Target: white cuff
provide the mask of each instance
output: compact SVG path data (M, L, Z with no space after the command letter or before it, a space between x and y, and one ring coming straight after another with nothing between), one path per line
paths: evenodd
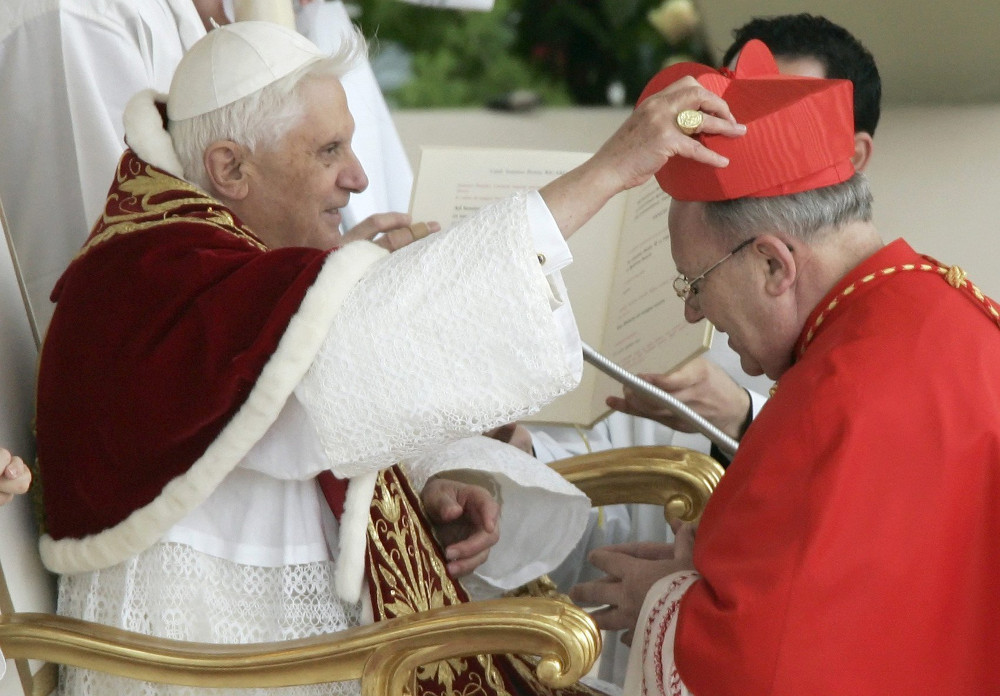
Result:
M531 191L526 197L529 228L536 251L544 273L548 275L568 266L572 261L572 254L567 243L545 203L537 191Z
M763 406L767 401L769 397L749 389L746 390L750 397L751 403L751 414L752 420L756 418Z
M503 590L513 589L556 568L574 548L586 527L591 505L587 497L550 468L515 447L481 436L457 441L406 463L408 473L415 489L421 489L430 476L458 470L471 470L480 475L488 473L499 488L499 495L503 502L500 519L500 540L491 550L488 559L474 572L480 579L493 587Z

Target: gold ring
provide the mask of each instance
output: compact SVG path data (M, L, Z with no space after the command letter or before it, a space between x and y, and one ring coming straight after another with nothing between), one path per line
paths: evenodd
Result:
M411 224L409 227L414 241L427 237L430 233L428 224L421 222Z
M694 135L702 125L704 119L704 115L700 110L687 109L678 113L675 120L678 127L682 133L689 136Z

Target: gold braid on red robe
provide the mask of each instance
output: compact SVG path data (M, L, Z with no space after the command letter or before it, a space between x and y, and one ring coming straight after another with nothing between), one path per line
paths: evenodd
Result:
M377 620L402 616L429 609L468 602L468 595L461 585L448 575L442 549L433 536L417 496L397 466L380 473L371 507L368 531L367 570L371 602ZM482 655L475 658L450 660L427 665L418 670L416 696L517 696L535 694L558 696L595 695L600 693L580 684L564 689L551 689L537 680L532 662L517 655Z

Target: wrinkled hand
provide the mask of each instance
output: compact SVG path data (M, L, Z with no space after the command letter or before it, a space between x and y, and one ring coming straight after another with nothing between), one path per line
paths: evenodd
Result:
M670 574L695 568L692 559L695 529L693 525L683 525L678 529L674 544L644 542L609 546L593 550L587 558L593 565L607 574L604 578L576 585L570 590L570 597L581 607L607 605L591 614L601 630L626 630L621 640L630 646L633 632L646 596L653 584Z
M25 493L29 488L32 477L30 469L26 466L20 457L14 456L6 449L0 448L0 505L6 504L16 495Z
M411 216L403 213L382 213L370 216L342 236L342 244L360 240L368 240L390 251L396 251L431 233L438 232L441 224L433 221L425 223L412 223ZM417 226L423 224L426 230ZM377 240L373 238L381 234Z
M641 374L641 378L676 397L725 433L735 439L740 439L741 428L751 407L750 396L721 367L702 357L697 357L671 373L665 374ZM663 405L625 386L622 397L608 397L605 402L610 408L625 413L655 420L678 431L693 432L693 428Z
M746 131L745 126L737 123L725 101L720 97L704 87L692 76L686 76L643 101L618 130L598 151L593 158L596 164L608 164L622 179L622 189L628 189L645 182L672 156L683 156L712 166L721 167L728 165L728 159L709 149L694 137L682 132L676 122L676 115L686 109L700 110L705 117L697 133L719 134L734 137L742 136Z
M487 560L490 549L499 539L499 527L500 505L486 489L480 486L452 480L444 477L434 477L427 482L421 494L425 510L445 551L448 572L454 577L460 577L470 573Z
M620 127L590 159L541 188L539 192L561 232L567 238L574 233L616 194L644 183L672 157L682 156L718 167L728 166L728 159L709 149L695 138L682 132L676 122L677 114L687 109L701 110L705 117L697 132L737 137L745 134L746 127L737 123L725 101L701 85L692 76L686 76L643 101Z
M499 427L484 433L484 436L504 442L517 448L525 452L530 455L534 456L534 450L530 432L520 423L514 422Z

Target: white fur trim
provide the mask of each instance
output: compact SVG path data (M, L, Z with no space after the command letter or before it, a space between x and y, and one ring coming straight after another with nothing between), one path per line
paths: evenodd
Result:
M340 521L339 538L339 555L337 559L335 571L335 585L339 597L347 603L356 603L360 598L365 576L365 557L367 542L367 530L378 471L353 477L348 486L343 514Z
M123 117L126 143L141 159L181 179L185 179L183 169L177 156L170 134L164 127L162 116L156 105L157 101L166 103L167 96L148 88L136 94L127 103Z
M372 264L384 257L388 252L368 242L357 242L329 255L314 283L307 293L247 400L206 451L185 473L172 480L151 503L135 511L119 524L96 534L79 539L65 538L57 541L45 534L40 541L41 558L46 567L53 572L62 574L92 571L114 565L149 548L172 526L208 498L225 476L229 474L274 422L285 403L313 361L344 299Z

